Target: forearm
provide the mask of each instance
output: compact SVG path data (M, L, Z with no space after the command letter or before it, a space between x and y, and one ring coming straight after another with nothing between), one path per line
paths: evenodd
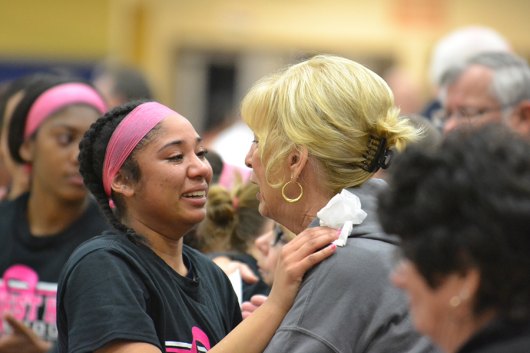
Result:
M282 248L282 255L278 261L274 284L269 297L264 303L242 322L209 352L214 353L262 353L266 347L293 303L304 274L309 269L334 253L336 248L334 244L326 246L337 238L337 231L331 228L317 227L303 232Z

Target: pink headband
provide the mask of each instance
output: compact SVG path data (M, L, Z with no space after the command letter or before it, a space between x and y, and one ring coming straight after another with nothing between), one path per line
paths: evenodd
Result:
M24 135L24 139L28 138L35 132L45 119L62 108L74 104L86 104L97 109L100 114L106 113L107 109L105 102L95 89L86 84L80 83L66 83L58 85L47 90L36 99L29 111L25 127Z
M125 161L140 141L161 121L165 118L171 115L180 115L162 104L155 102L148 102L140 105L134 109L120 122L110 138L106 151L103 168L102 177L104 190L107 196L111 197L111 183Z

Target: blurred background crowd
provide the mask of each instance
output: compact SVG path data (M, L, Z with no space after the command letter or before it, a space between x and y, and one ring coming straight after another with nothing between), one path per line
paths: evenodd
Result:
M0 0L0 82L33 71L52 68L70 69L87 78L93 77L103 63L122 65L141 71L148 81L156 99L174 108L188 118L201 133L209 131L212 136L235 118L238 103L251 84L264 75L286 65L317 53L339 54L359 62L386 78L391 86L403 113L420 112L434 94L434 82L438 68L433 68L433 52L438 40L457 29L468 26L486 26L494 29L507 40L514 51L525 58L530 57L530 43L526 15L530 10L530 3L524 0L493 1L466 0L329 0L253 1L230 0L217 1L129 0L101 0L74 2L65 0L34 1L23 0L14 2Z
M248 181L250 170L244 162L254 136L239 115L239 104L252 85L265 75L320 53L342 56L360 63L381 76L391 88L398 107L423 134L419 144L425 150L439 143L446 132L458 121L473 117L484 118L510 108L510 114L521 118L510 126L525 136L529 135L530 108L527 95L507 102L504 95L493 96L482 108L467 112L454 98L461 96L469 66L477 65L486 70L498 70L489 63L519 68L528 94L530 74L526 63L530 58L527 15L530 11L530 2L526 0L507 0L501 3L491 0L216 0L103 0L81 1L54 0L40 1L20 0L14 1L0 0L0 149L0 199L13 199L28 190L30 171L20 165L14 167L8 152L8 144L24 143L22 136L10 138L9 118L22 126L26 114L12 112L18 105L32 107L31 88L44 86L34 98L51 87L65 84L62 80L29 75L45 73L75 77L98 90L108 109L136 99L154 99L174 109L190 120L211 152L207 157L214 174L209 196L206 219L185 238L185 242L207 254L229 273L238 273L235 284L241 286L239 301L249 301L254 294L268 295L279 250L295 236L288 229L259 213L258 187ZM489 61L464 63L478 53L491 51L514 54L518 57L489 56ZM83 207L86 201L84 193L78 198ZM387 178L385 171L379 171L376 177ZM27 81L15 81L25 76Z

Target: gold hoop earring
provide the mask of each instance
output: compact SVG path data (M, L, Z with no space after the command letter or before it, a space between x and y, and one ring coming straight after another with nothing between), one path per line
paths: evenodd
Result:
M295 180L292 179L286 183L282 186L281 193L284 200L290 203L294 203L298 201L302 198L303 194L303 188L301 184L297 181L295 181L298 186L300 190L300 194L295 198L290 198L286 196L285 191L285 190L287 186Z

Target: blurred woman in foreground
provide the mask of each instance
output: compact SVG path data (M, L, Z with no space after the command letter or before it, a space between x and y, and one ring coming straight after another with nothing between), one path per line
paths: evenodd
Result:
M392 274L393 283L407 292L413 322L418 330L432 339L446 353L530 353L530 145L501 126L491 125L476 131L461 131L449 136L434 153L413 148L404 153L390 171L390 191L381 195L379 213L384 230L401 235L403 241L403 259Z

